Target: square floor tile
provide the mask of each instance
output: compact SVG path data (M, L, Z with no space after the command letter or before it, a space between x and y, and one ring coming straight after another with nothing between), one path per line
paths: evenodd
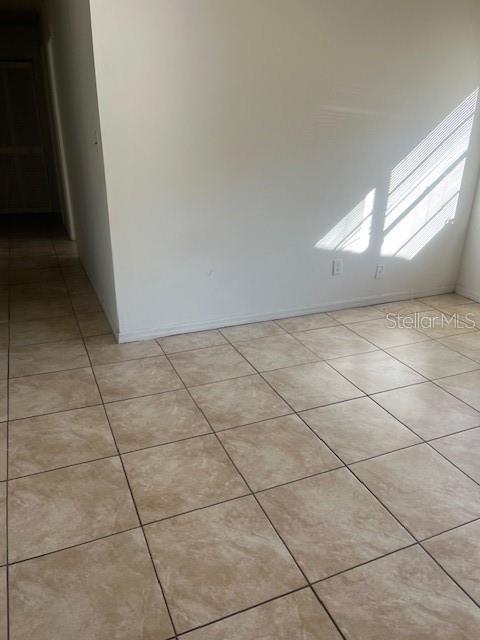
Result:
M313 594L309 588L301 590L246 611L186 634L183 640L251 640L255 638L266 640L340 640L341 637L323 608Z
M461 335L473 331L472 325L456 314L451 314L438 310L418 313L411 316L409 320L416 328L430 338L435 339L439 339L454 335Z
M11 323L10 328L10 337L12 345L27 345L50 342L55 342L74 339L80 336L79 331L75 319L72 315L57 318L53 318L46 320L36 320L23 322Z
M67 371L36 375L13 379L9 381L9 405L10 419L14 419L27 417L99 404L101 401L91 368L84 368Z
M476 428L469 430L432 441L431 444L436 450L476 481L480 483L480 428Z
M315 585L315 589L347 639L359 640L468 640L477 636L480 623L480 611L420 547L412 547L398 552Z
M6 354L7 349L8 351L9 341L9 325L6 323L0 325L0 351L2 354L2 359Z
M295 337L299 340L318 356L323 359L328 359L365 352L374 351L376 347L346 327L342 326L314 330L295 334Z
M177 631L183 632L283 594L304 585L305 581L291 557L253 497L245 497L147 526L145 530L152 554Z
M67 315L71 313L71 304L67 295L65 294L51 299L45 298L39 298L12 300L10 304L10 320L13 322L22 322L31 320L48 319Z
M283 329L272 321L265 322L261 322L234 326L222 328L221 332L228 341L235 345L243 341L247 341L259 338L262 338L274 335L283 335L284 333Z
M123 458L126 471L140 516L143 523L151 522L241 496L249 493L248 488L226 454L215 435L208 435L125 454Z
M368 398L364 397L302 412L301 416L307 423L346 464L412 445L420 442L419 438L397 420Z
M183 385L165 356L152 357L119 363L94 366L94 371L104 402L111 402L141 396L150 395L166 391L180 389Z
M480 370L444 378L436 381L438 385L461 400L480 411L480 395L479 391L480 387Z
M86 640L162 640L173 636L173 632L161 591L159 587L141 530L134 530L15 565L10 568L10 612L11 634L15 640L53 640L81 638Z
M190 397L187 391L179 390L151 396L147 396L108 404L105 407L120 451L125 452L166 443L212 432L209 425Z
M258 371L266 371L294 365L317 361L318 357L292 336L286 333L285 335L273 336L240 343L237 348Z
M1 350L0 348L0 378L5 380L8 376L8 354L7 350Z
M163 355L162 351L158 345L154 340L150 340L120 344L117 343L111 334L88 337L85 341L92 364L97 365L112 363Z
M368 306L364 307L357 307L348 309L344 309L336 311L329 311L329 315L338 321L345 324L350 323L369 320L384 317L385 313L372 306Z
M427 440L480 425L480 413L445 391L434 383L423 383L374 395L376 401L405 424L421 437Z
M480 516L480 487L438 454L426 444L416 446L352 465L353 471L417 539L422 539L442 532Z
M347 469L338 469L324 474L258 493L258 498L275 527L310 581L316 581L412 543L412 538Z
M480 572L480 521L478 520L425 541L423 545L458 584L480 605L480 583L478 579Z
M452 336L442 339L441 342L444 346L460 353L476 361L480 361L480 331L469 331L471 332L464 333L460 335Z
M421 375L396 360L384 352L377 351L369 353L350 356L333 360L329 363L333 367L366 393L370 394L426 381Z
M96 406L9 422L9 478L25 475L100 458L115 455L116 449L103 407Z
M8 394L7 392L8 384L7 380L0 380L0 422L7 421L7 398Z
M378 347L384 348L414 343L427 340L427 337L422 333L409 326L405 326L405 319L389 316L385 318L352 324L348 325L353 331Z
M54 255L53 246L51 240L47 239L31 239L27 240L21 240L10 244L10 256L15 257L31 256Z
M326 313L314 313L316 314L311 314L277 320L275 321L281 328L290 333L300 332L337 325L339 323Z
M107 334L111 333L111 329L108 320L103 312L95 312L91 313L77 314L77 318L81 333L85 337Z
M194 332L185 334L168 336L156 339L166 354L174 353L196 349L221 345L228 343L218 330L210 330L208 331Z
M88 367L90 363L82 340L70 340L70 341L36 344L13 346L10 350L10 377L18 377L51 372Z
M253 492L342 466L341 462L311 431L296 415L290 415L221 432L219 436L234 462L246 479Z
M315 407L358 397L364 394L338 374L327 364L322 362L276 370L265 374L265 377L280 395L297 411Z
M42 268L9 269L8 274L8 279L11 284L16 284L37 282L58 281L62 281L61 273L58 267L52 267L48 268Z
M424 297L419 300L425 304L426 304L435 308L441 308L458 305L470 303L473 301L469 299L456 293L449 293L447 294L442 294Z
M110 458L9 481L8 505L9 549L11 562L44 554L138 526L138 521L120 460L116 458Z
M445 391L433 383L423 383L374 395L376 401L421 437L426 440L480 425L480 413Z
M214 430L218 430L247 424L291 413L291 409L270 387L259 375L246 377L203 385L191 389L192 396L206 416Z
M0 481L3 481L7 479L7 423L0 423Z
M68 290L70 294L89 293L92 295L95 295L95 291L88 279L85 274L85 276L80 276L76 278L70 278L66 279L66 285Z
M1 482L0 485L0 564L2 565L6 564L7 560L7 511L6 513L7 505L7 482Z
M467 326L477 329L480 329L480 304L470 304L458 307L456 310L460 321L464 321Z
M9 261L9 269L36 269L55 268L58 266L57 259L55 256L10 256Z
M71 299L71 303L76 313L85 313L98 312L102 311L102 308L97 297L94 292L88 291L81 291L79 292L72 292L70 297Z
M4 566L0 570L0 640L7 640L8 636L8 626L7 603L7 570Z
M461 373L473 370L480 367L479 363L475 362L437 342L431 341L426 341L417 344L398 347L387 349L390 354L425 377L432 379Z
M170 356L171 362L185 384L189 386L235 378L255 373L255 371L247 361L230 345L223 345L178 353Z
M61 260L59 257L60 266L62 273L66 280L73 279L86 276L85 272L83 268L80 263L67 263L62 262L63 258ZM64 257L65 260L79 260L76 258L70 258Z
M415 313L420 313L432 309L427 304L415 299L409 299L411 300L406 300L384 303L375 305L375 308L387 314L390 314L402 316L409 315Z
M10 287L10 301L16 302L23 301L46 301L51 302L60 299L68 299L67 290L65 284L62 282L42 282L38 283L33 283L14 285Z

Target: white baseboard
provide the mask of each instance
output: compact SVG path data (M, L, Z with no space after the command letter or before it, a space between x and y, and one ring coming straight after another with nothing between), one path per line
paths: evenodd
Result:
M151 339L166 336L220 328L223 327L297 316L337 310L347 308L365 306L441 294L453 292L456 285L450 284L439 288L417 291L407 291L339 300L325 303L311 307L294 308L279 310L272 312L238 316L220 317L204 321L178 324L174 326L148 328L141 330L114 333L119 343Z

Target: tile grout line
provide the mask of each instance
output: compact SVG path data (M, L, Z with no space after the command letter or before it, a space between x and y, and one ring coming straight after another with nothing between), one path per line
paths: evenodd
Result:
M105 406L103 395L94 370L86 344L85 338L82 334L82 339L89 362L93 377L98 391L105 416L108 423L113 440L122 469L125 480L136 514L137 519L150 560L153 570L163 598L170 623L173 631L173 635L176 636L177 632L165 592L164 588L161 582L155 565L150 547L142 523L139 512L122 457L121 457L116 438L109 419ZM79 325L76 311L72 303L72 310L74 314L78 329L81 335L80 325ZM70 292L68 293L69 298L71 302Z
M225 615L212 621L202 624L177 634L177 637L180 638L185 635L208 627L215 624L252 610L280 599L302 591L308 589L308 586L304 585L303 586L290 590L279 596L275 596L271 598L262 601L256 604Z
M357 481L361 483L364 487L381 506L396 520L400 527L406 531L414 541L414 544L418 544L418 540L409 530L383 503L364 482L359 479L356 475L337 453L334 452L331 448L305 421L302 416L297 413L291 405L270 383L262 374L262 373L257 370L257 372L264 381L266 382L273 392L277 394L287 405L302 421L306 426L342 463L345 467L353 476ZM312 589L319 602L320 602L340 633L339 627L323 601L318 595L314 589ZM284 543L290 554L294 559L296 563L295 557L277 531L277 534ZM354 386L354 384L339 372L338 373ZM304 575L311 587L312 585L304 573ZM264 510L265 514L270 521L270 519ZM235 345L231 345L235 348ZM400 549L395 550L399 551Z
M257 372L264 381L271 389L275 393L284 401L287 405L302 421L306 426L315 436L318 439L338 458L349 472L358 480L358 479L341 457L337 454L331 448L305 421L302 416L297 413L291 405L270 383L262 374L262 373L257 370ZM396 517L391 514L399 524L401 528L406 530L415 541L416 539L407 528ZM317 597L333 621L333 616L332 616L323 602L316 593ZM367 487L366 488L376 500L386 508L373 492ZM292 557L294 557L291 551L289 550ZM354 387L355 385L348 380ZM284 543L287 548L289 547ZM345 379L348 379L344 376ZM335 624L337 626L336 621Z
M35 560L80 547L117 536L133 531L141 529L140 525L124 529L100 536L93 539L89 539L62 547L58 549L55 549L31 556L12 561L8 566L11 567Z
M397 517L383 502L355 473L355 472L350 469L350 465L345 465L351 472L357 480L363 484L366 488L390 514L411 536L415 540L417 545L421 547L425 552L427 552L430 557L435 560L435 562L444 573L449 577L451 581L455 583L471 601L478 607L479 607L478 603L474 600L472 596L456 581L444 567L428 552L426 550L422 544L422 540L419 540L408 528L405 524L400 521ZM409 429L413 434L418 435L405 424L402 422L403 425ZM470 479L472 479L465 472L465 475ZM453 464L449 460L445 458L449 463ZM464 523L458 526L462 526L468 523ZM442 535L443 531L436 535ZM428 441L423 443L428 444ZM475 482L475 484L480 484L480 483ZM432 446L431 448L436 451ZM343 462L340 456L338 456L342 461ZM383 455L389 455L388 453ZM418 446L417 444L413 446ZM393 414L391 414L394 418Z
M263 506L251 488L245 477L240 470L230 455L224 444L216 433L203 410L197 403L187 387L187 390L192 400L203 415L214 432L218 442L222 448L224 452L239 475L243 480L251 495L267 520L296 566L306 583L304 586L311 586L310 581L293 554L273 523ZM314 594L322 606L324 610L332 622L343 639L346 640L345 636L340 630L337 623L327 608L319 598L313 589ZM168 360L178 375L179 375L173 364L167 356Z
M430 382L435 385L461 402L478 412L476 408L461 398L457 397L453 393L437 384L437 380L443 380L448 378L475 372L480 369L480 362L477 363L473 360L471 361L479 365L476 369L454 374L450 374L433 378L429 378L412 367L404 363L395 356L381 348L377 347L378 350L391 357L402 365L410 369L426 379L422 381L408 385L402 385L398 387L393 387L393 388L375 392L371 394L364 392L367 397L371 397L379 393L383 393L389 391L394 391L412 386L423 384L426 382ZM333 369L339 373L349 382L353 384L351 380L332 366ZM430 338L431 341L437 342L437 340ZM448 349L456 353L453 349L446 347ZM352 357L357 354L352 354L352 356L344 356L347 357ZM328 365L331 361L325 361ZM372 346L376 346L375 344L371 342ZM363 338L369 342L369 339Z
M9 458L9 433L10 411L10 332L11 328L10 319L10 295L11 297L10 286L7 289L7 317L8 325L7 338L8 342L7 347L7 387L6 400L7 404L6 409L7 418L6 427L6 436L7 440L6 447L6 476L5 499L5 520L6 560L6 566L5 570L6 576L6 612L7 640L10 640L10 579L9 556L9 484L8 480ZM11 222L9 218L8 223L8 264L10 261L10 226Z
M416 544L420 546L423 550L423 546L421 545L421 541L419 541L415 535L411 532L405 524L400 521L397 517L383 502L377 495L356 475L352 469L350 469L350 465L346 464L345 463L341 457L331 449L329 445L316 433L311 428L303 419L301 415L297 414L298 416L314 434L318 438L324 443L324 445L328 447L333 454L337 456L354 477L365 487L368 491L378 502L397 522L400 526L401 527L406 530L408 534L412 537ZM442 567L439 562L435 560L435 561L438 565L451 580L463 591L474 604L478 606L478 605L475 600L471 597L465 589L455 580L453 578L446 570L444 567ZM289 407L293 409L291 406L280 393L273 388L272 385L269 385L272 389L275 392L284 400ZM351 382L340 372L339 372L347 381ZM260 372L259 371L259 375L261 375L262 379L264 379ZM431 448L435 451L436 451L433 447ZM269 384L267 379L266 382ZM371 397L369 396L367 395L367 397ZM449 462L451 461L446 460ZM412 431L411 428L410 431ZM384 454L387 455L389 454Z
M420 544L413 534L409 531L408 530L403 523L394 516L394 514L390 512L390 511L378 498L359 478L355 475L349 467L348 465L345 465L346 468L349 469L354 476L359 482L365 486L365 487L378 502L388 511L393 518L395 518L401 527L402 527L407 530L407 531L415 541L417 542L413 544ZM263 376L261 372L258 371L252 363L250 363L257 372L257 373L272 389L272 390L280 396L292 410L295 415L297 415L299 414L295 411L293 409L285 400L270 384ZM285 546L288 550L290 554L293 558L298 566L298 564L296 561L296 560L293 555L288 548L288 547L283 539L278 533L278 532L275 527L273 527L277 534L284 544ZM228 453L228 452L223 445L223 444L219 439L220 443L233 464L239 473L240 473L240 472L236 466ZM244 358L243 354L240 353L236 347L236 345L234 345L227 339L227 340L232 347L237 351L242 358ZM166 356L170 363L173 367L177 374L178 375L181 377L179 373L175 368L171 362L169 357L168 357L166 353ZM322 441L332 452L335 455L341 460L340 456L336 455L334 451L330 449L326 443L322 440ZM317 438L319 438L318 434L317 434L311 429L309 425L306 425L314 434ZM188 387L186 387L187 391L192 398L196 405L196 403L191 394ZM417 373L419 373L414 369L413 369L407 365L406 365L400 361L403 365L411 369ZM305 425L306 424L302 417L303 416L298 416L302 421ZM273 525L270 520L270 519L265 512L264 512L267 518L273 526ZM352 384L350 380L341 374L342 376ZM200 407L197 406L202 413L204 413L203 412ZM256 493L252 493L253 496L256 497L255 494ZM260 504L260 509L261 507L263 512L263 509ZM399 360L393 356L392 356L393 358ZM413 386L411 385L404 385L407 386ZM383 349L380 349L380 351L383 351ZM366 397L370 397L368 395L368 393ZM205 415L203 416L207 419ZM337 371L336 370L332 367L335 371ZM213 432L216 434L216 431ZM415 446L417 445L413 445L411 446ZM380 455L384 455L386 454L382 454ZM376 456L374 457L378 457L380 456ZM206 508L208 507L204 507L202 508ZM449 576L452 580L451 576ZM239 475L242 475L243 478L243 475L241 474ZM375 345L374 345L375 347L377 346ZM338 372L336 373L341 373L339 372ZM242 376L240 377L245 377L243 376ZM235 378L234 378L232 379L237 379ZM428 379L429 378L425 379L428 380ZM420 383L419 383L417 384L422 384ZM199 386L197 385L196 385L194 386ZM423 439L422 440L424 443ZM245 482L245 477L244 480ZM247 485L248 487L248 482ZM258 500L257 503L258 505ZM390 355L389 353L388 355ZM284 368L283 366L282 368ZM420 375L422 375L421 373ZM261 422L260 420L259 422ZM406 424L405 426L407 426ZM412 431L411 429L410 431ZM416 433L415 435L417 435ZM419 442L418 444L420 444ZM389 451L388 453L390 453ZM450 462L449 460L448 462ZM293 480L292 482L294 482ZM449 575L448 573L447 575ZM456 582L455 580L454 582ZM222 334L223 336L223 333ZM247 360L248 362L248 359ZM328 365L328 362L327 363ZM320 439L321 441L321 438ZM302 572L303 574L303 571ZM305 577L306 579L306 576Z
M105 407L105 403L103 402L103 397L101 396L101 399L102 399L102 406ZM117 449L118 450L118 455L119 455L119 457L121 458L122 454L120 454L120 452L119 452L118 448ZM191 395L187 387L187 391L191 397ZM215 434L216 435L216 431L215 430L213 430L213 434ZM298 415L297 412L293 412L294 413L294 415ZM442 437L446 437L451 434L447 434L447 436L442 436ZM302 419L302 422L304 422L301 416L299 416ZM239 426L246 426L246 425L239 425ZM199 434L199 435L206 435L206 434ZM140 525L141 528L143 528L143 526L142 525ZM255 606L258 606L258 605L254 605L254 607L251 608L254 608ZM314 431L315 434L318 437L318 434L316 434ZM340 457L337 454L334 454L337 455L337 457ZM445 376L445 377L450 377L450 376ZM171 361L168 359L168 357L167 358L168 360L169 360L169 362ZM348 465L345 465L348 468ZM92 367L92 371L93 371L93 367ZM406 386L410 386L410 385L406 385ZM279 393L275 391L275 393ZM153 446L157 446L157 445L153 445ZM128 482L128 478L127 478L127 482ZM132 495L132 499L133 499L133 495ZM204 508L208 508L208 507L204 507ZM463 525L459 525L459 526L463 526ZM405 365L405 366L408 366L408 365ZM367 395L367 397L370 397ZM262 422L262 421L259 421L259 422ZM112 433L112 436L113 436L113 433ZM197 436L194 436L194 437L197 437ZM167 444L167 443L164 443L164 444ZM252 491L252 494L254 495ZM115 535L115 534L112 534L112 535ZM440 535L440 534L437 534L437 535ZM279 597L282 597L282 596L279 596ZM235 614L232 614L232 615L235 615ZM211 624L211 623L208 623L208 624ZM263 376L261 376L263 378ZM451 395L453 395L452 393ZM325 445L326 443L324 443ZM160 446L159 444L158 446ZM327 447L328 445L326 445ZM414 444L413 446L415 446ZM140 520L140 522L142 521ZM393 551L392 553L394 553ZM304 588L303 586L302 588ZM182 633L181 635L183 635ZM76 317L76 314L75 317ZM161 346L161 345L158 345ZM401 363L404 364L404 363ZM467 404L467 403L464 403ZM108 420L108 417L107 417ZM383 454L380 454L383 455ZM348 379L346 378L348 380ZM97 385L98 386L98 384ZM125 475L127 475L125 474ZM247 485L247 486L249 486ZM135 506L137 506L135 505ZM281 537L279 536L279 537ZM287 546L285 545L285 546ZM288 547L287 548L288 549ZM153 560L152 561L153 562ZM406 425L405 425L406 426Z
M430 442L449 437L452 435L456 435L479 428L480 425L473 426L460 431L430 439L425 439L406 423L396 416L390 411L384 407L372 396L370 399L376 403L381 408L398 421L412 433L422 441L413 445L413 446L426 445L437 454L443 458L454 467L473 482L480 487L480 482L476 480L447 457L432 446ZM395 453L395 451L391 451L381 455L388 455L391 453ZM410 448L409 446L404 448ZM357 462L363 462L362 460ZM402 449L398 449L397 451Z
M311 348L303 344L294 334L285 333L295 339L299 345L311 352L314 359L309 362L301 363L265 370L261 372L257 370L249 359L232 343L227 343L236 350L239 355L255 369L255 372L242 374L198 384L188 385L189 388L204 386L218 382L248 377L256 374L267 373L278 371L295 366L301 366L304 364L312 364L322 362L328 364L338 373L339 372L331 363L341 359L377 352L381 352L391 357L396 360L402 365L408 368L424 378L425 380L384 390L389 391L424 383L426 381L434 382L435 380L439 380L480 370L480 362L475 361L461 353L454 350L435 339L427 338L426 340L402 344L395 347L386 347L391 348L409 346L423 342L434 342L438 343L445 348L469 360L477 366L473 369L462 372L434 378L430 378L417 370L401 361L397 356L391 354L384 349L371 342L366 338L354 332L359 337L369 342L374 347L372 350L328 358L324 358L315 353ZM90 360L91 366L101 367L103 366L120 365L126 363L160 357L167 357L161 346L158 339L152 339L162 351L158 354L148 355L96 363ZM42 345L56 345L66 343L82 342L89 356L88 347L81 332L79 330L79 336L58 341L52 340L41 342L13 345L16 347L34 347ZM62 372L79 370L87 367L88 365L83 366L69 367L13 376L11 379L16 379ZM193 351L200 351L228 345L223 344L186 350L169 354L169 356L176 356L183 353L190 353ZM111 333L104 333L91 336L85 336L85 338L94 337L111 336ZM259 338L251 341L242 341L242 343L248 344L264 338ZM358 388L349 378L342 374L345 379ZM76 314L73 316L61 316L72 318L76 319ZM137 398L143 396L133 396ZM144 341L135 341L139 343ZM110 401L105 404L111 404ZM318 405L322 407L327 405ZM363 393L368 394L360 389Z
M101 363L106 365L111 364L120 364L124 362L128 362L138 360L143 360L149 357L155 357L153 356L145 356L141 358L139 358L123 359L123 360L115 362L115 361L105 363ZM424 384L424 382L419 382L411 385L405 385L401 387L395 387L393 390L404 388L418 384ZM299 341L297 339L297 342L303 346L313 354L311 355L313 355L318 358L318 355L313 352L309 348ZM234 378L226 378L229 379L236 379L253 375L255 375L255 373L249 373L251 374L246 374L241 376L237 376ZM195 351L198 349L191 349L193 350L188 350L180 352L176 352L172 354L168 354L171 355L177 355L177 353L185 353L189 351ZM287 332L280 327L285 334L295 339L295 335L293 335L288 332ZM329 360L318 359L317 362L324 362L328 364L329 364ZM80 341L81 337L82 336L75 338L74 338L69 341ZM44 372L45 374L50 373L54 373L58 371L66 371L64 370L54 370L56 371L48 372ZM446 435L441 437L445 437L449 435L453 435L453 433L459 433L465 430L462 430L458 432L454 432L451 434L447 434ZM53 412L50 414L39 414L42 415L51 415L55 413L60 413L63 411L58 411L60 412ZM229 427L232 428L239 428L242 426L248 426L246 425L239 425L234 427ZM86 368L84 367L77 367L79 368L71 369L66 369L68 370L72 370ZM226 342L222 345L217 345L220 346L225 346L231 343ZM157 445L152 445L155 446L160 446L164 444L169 444L167 443L160 443ZM275 369L272 371L284 369L286 367L281 367L277 369ZM338 401L338 403L347 402L350 400L344 400L342 401ZM147 396L135 396L133 399L141 397L149 397ZM191 385L191 388L198 386L204 386L202 385ZM319 405L322 406L328 406L332 404L338 404L336 403L329 403L329 405ZM143 450L143 446L141 449L135 449L130 451L132 451ZM242 355L244 354L239 354L241 358L246 358ZM40 374L29 374L32 375L42 375L42 373L38 373ZM123 400L117 401L116 402L128 401L128 398L127 400ZM429 382L434 382L434 381L427 378L425 379L431 381ZM36 416L27 416L26 419L30 417L38 417ZM383 351L380 347L375 350L379 350ZM216 430L219 431L223 431L227 429L223 429L221 430ZM20 377L29 377L27 376L17 376ZM256 340L261 340L264 338L260 338ZM265 373L267 373L273 370L269 370ZM351 383L351 382L347 377L346 379ZM161 349L161 345L158 345L160 349ZM459 401L464 402L460 398ZM252 342L250 341L242 341L245 342ZM73 317L74 319L74 316L67 316L69 317ZM338 373L338 372L335 368L334 370ZM109 334L102 334L105 335L111 335ZM211 383L204 383L207 384L213 384ZM166 392L162 392L165 393L169 393L168 391ZM254 423L247 423L250 424L256 424ZM70 465L63 465L66 466L72 466ZM34 475L32 474L25 474L28 475ZM443 378L437 378L438 379L436 380L441 379ZM127 453L127 451L126 451L122 453ZM347 357L345 356L339 356L342 357ZM113 403L107 403L110 404L115 404ZM77 463L71 463L74 464L79 464ZM158 339L156 341L158 344ZM211 348L209 347L204 347L207 348ZM158 395L156 394L151 394L154 395ZM177 442L175 441L170 441L173 442ZM378 457L376 456L371 456L374 457ZM258 373L256 370L254 371ZM449 377L451 376L447 376L445 377ZM314 407L312 408L316 408L318 407ZM192 437L196 437L198 436L194 436ZM144 448L148 448L150 447L146 447ZM391 452L387 452L385 453L389 453ZM377 455L381 455L383 454L379 454ZM364 460L366 459L362 459L360 460ZM18 477L22 477L24 476L20 476ZM375 346L377 345L372 345ZM357 355L359 354L354 354ZM339 358L334 358L337 359ZM403 364L405 363L400 363ZM404 365L407 366L409 365ZM162 394L157 394L160 395ZM367 395L369 398L368 394ZM260 422L262 421L257 421Z
M8 481L17 480L56 471L117 457L119 455L123 456L183 442L214 435L214 433L223 433L237 430L286 417L302 417L295 413L290 413L284 415L233 427L212 431L207 431L182 438L167 441L132 449L121 450L120 454L114 453L105 456L72 462L60 466L43 469L20 475L8 475ZM429 440L422 440L421 436L416 436L422 441L399 447L363 458L356 459L337 467L323 471L313 473L302 477L266 487L255 491L257 493L296 482L303 479L317 476L347 465L364 462L390 454L424 444L447 438L453 435L458 435L463 433L480 429L480 424L452 433L434 437ZM391 414L397 421L417 435L414 431ZM79 409L74 409L71 411L77 411L83 408L87 409L93 406L87 406ZM56 414L43 414L35 417L43 417L46 415L57 415ZM367 395L362 397L353 399L368 399ZM57 412L58 413L66 413L70 410ZM104 407L100 404L92 407ZM336 456L339 455L332 449L331 449ZM20 419L12 422L17 422L24 419ZM27 421L33 418L26 418ZM348 400L342 402L349 402ZM381 405L378 406L383 409Z

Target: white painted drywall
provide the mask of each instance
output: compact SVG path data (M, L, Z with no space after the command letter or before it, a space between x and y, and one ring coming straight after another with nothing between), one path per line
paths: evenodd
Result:
M464 249L460 274L456 290L461 294L480 302L480 181L479 181L476 195L473 206Z
M443 228L411 259L381 255L385 206L392 171L451 113L478 88L480 79L480 2L471 0L200 0L90 0L93 42L118 301L120 340L296 314L313 310L454 290L478 167L478 133L473 133L455 219ZM375 188L376 196L372 229L362 253L314 247ZM333 278L330 274L332 257L344 257L344 274ZM413 168L418 155L424 162L433 147L415 152L407 162ZM376 264L385 264L384 279L374 280Z
M69 209L68 214L72 217L81 260L95 289L114 330L118 331L118 320L106 190L100 137L100 133L89 7L88 0L47 0L43 14L44 35L49 77L52 89L62 166L63 177L67 184L65 190ZM99 144L95 144L97 135Z

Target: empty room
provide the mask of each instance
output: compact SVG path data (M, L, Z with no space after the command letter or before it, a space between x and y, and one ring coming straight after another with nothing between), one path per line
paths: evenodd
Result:
M1 0L0 15L0 640L478 640L480 625L480 0Z

